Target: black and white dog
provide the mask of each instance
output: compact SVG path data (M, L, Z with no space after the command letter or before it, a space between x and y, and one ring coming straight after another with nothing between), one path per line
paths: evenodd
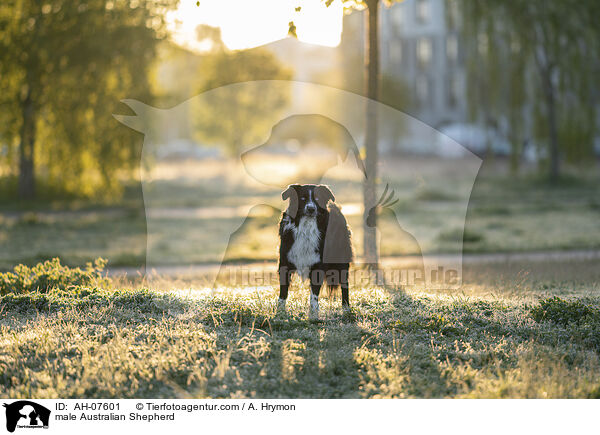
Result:
M342 306L345 310L349 308L348 272L352 257L351 232L338 206L334 203L335 198L328 186L309 184L303 185L296 184L288 186L282 193L282 200L290 199L288 209L282 213L279 227L280 245L279 269L280 293L277 310L284 313L291 277L294 272L304 279L309 278L311 289L309 318L318 320L318 300L321 286L325 281L330 289L341 287L342 299Z

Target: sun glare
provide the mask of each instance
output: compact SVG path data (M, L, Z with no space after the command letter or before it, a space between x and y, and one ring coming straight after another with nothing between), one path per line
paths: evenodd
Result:
M198 6L195 0L181 0L178 9L167 14L167 21L176 43L194 51L206 51L209 47L197 40L196 29L198 25L205 24L220 28L224 43L230 49L241 49L259 46L287 37L290 21L295 22L298 39L304 42L332 47L339 45L342 29L343 7L340 0L335 0L328 8L322 0L255 0L251 2L247 0L203 0ZM300 4L300 12L294 9Z

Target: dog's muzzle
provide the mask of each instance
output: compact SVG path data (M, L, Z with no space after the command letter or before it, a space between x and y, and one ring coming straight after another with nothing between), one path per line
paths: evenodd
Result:
M308 216L312 217L316 216L317 212L317 208L316 205L312 204L307 204L305 207L305 214Z

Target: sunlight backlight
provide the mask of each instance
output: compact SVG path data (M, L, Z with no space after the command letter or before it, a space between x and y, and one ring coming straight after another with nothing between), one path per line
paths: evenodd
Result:
M285 38L288 33L288 23L293 20L296 26L298 39L303 42L334 47L340 43L342 29L343 9L341 1L335 0L328 8L322 0L256 0L252 2L245 0L203 0L198 7L195 0L181 0L179 7L167 14L168 26L176 43L194 51L205 51L210 48L196 39L196 26L204 24L220 28L224 43L230 49L241 49L255 47ZM299 3L302 7L299 13L294 9Z

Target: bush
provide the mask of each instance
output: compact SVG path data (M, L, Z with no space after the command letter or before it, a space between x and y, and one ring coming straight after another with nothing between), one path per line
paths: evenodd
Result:
M0 297L0 313L14 312L23 314L36 312L53 312L67 309L88 310L93 307L100 308L113 307L121 311L140 313L146 316L160 316L171 311L182 312L186 306L184 302L166 294L157 294L146 289L128 290L107 290L99 288L84 289L72 286L68 291L56 288L50 289L44 293L39 292L21 293L10 293Z
M568 301L556 296L540 301L539 305L532 308L530 313L532 317L536 322L549 321L566 326L571 323L597 322L600 321L600 312L597 308L587 304L580 300Z
M471 230L465 229L455 228L443 232L438 235L438 240L442 242L448 242L457 243L461 242L468 243L477 243L483 241L485 237L483 234Z
M29 293L36 291L45 293L52 289L56 288L65 290L71 287L96 287L108 284L108 279L103 276L103 271L106 264L106 260L99 258L92 263L87 263L86 269L76 268L71 268L61 265L58 257L31 267L21 264L16 266L12 272L0 273L0 295Z

